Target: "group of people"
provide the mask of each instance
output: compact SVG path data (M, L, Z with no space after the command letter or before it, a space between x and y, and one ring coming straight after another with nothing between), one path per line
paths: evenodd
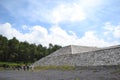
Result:
M33 70L33 66L25 65L25 64L21 66L16 66L12 68L15 70L25 70L23 71Z
M31 68L27 65L23 65L22 68L22 70L26 71L24 70L29 70Z

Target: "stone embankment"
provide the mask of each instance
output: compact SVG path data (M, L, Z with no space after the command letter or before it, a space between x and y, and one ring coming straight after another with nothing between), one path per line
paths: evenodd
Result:
M33 65L36 66L48 66L52 65L59 66L65 65L74 66L95 66L110 65L120 65L120 46L118 46L120 45L106 48L99 49L101 48L85 47L73 46L69 46L62 48L61 49L46 57L41 59L40 60L35 62Z

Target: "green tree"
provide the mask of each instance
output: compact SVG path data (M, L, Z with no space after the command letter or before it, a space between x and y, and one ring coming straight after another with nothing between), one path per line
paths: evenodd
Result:
M19 42L14 36L13 38L9 40L5 37L1 35L0 36L0 61L13 62L23 62L21 63L25 62L23 63L33 62L46 56L52 53L58 49L62 47L58 45L54 45L50 43L48 48L44 46L40 45L42 44L37 45L33 44L29 44L27 41L21 42Z
M9 48L8 53L9 53L8 56L8 60L12 62L12 61L16 61L16 60L18 56L19 41L14 37L8 41L8 50Z
M1 34L0 37L0 61L7 61L8 55L8 45L7 47L8 43L8 39L7 38L2 36Z
M49 54L50 54L57 50L61 48L61 46L57 45L52 45L50 42L48 50Z

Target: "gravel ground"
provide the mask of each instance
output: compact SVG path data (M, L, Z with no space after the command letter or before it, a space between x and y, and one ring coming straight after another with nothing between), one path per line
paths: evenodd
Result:
M69 71L53 70L49 70L33 71L34 72L30 71L24 71L8 70L0 71L0 80L120 80L120 70L108 69L110 70L73 70Z

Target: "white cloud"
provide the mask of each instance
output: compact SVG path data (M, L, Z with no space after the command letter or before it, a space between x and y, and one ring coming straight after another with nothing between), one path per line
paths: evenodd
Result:
M113 28L115 27L110 24L112 23L106 22L104 28L105 29L109 31L113 31L114 29Z
M56 19L55 20L59 19L58 20L58 21L61 20L59 21L63 20L76 21L81 21L87 18L86 17L86 16L90 16L88 12L88 11L92 10L93 13L94 11L94 10L99 8L99 7L103 5L104 2L105 4L105 1L103 0L79 0L69 1L65 1L63 0L62 2L58 4L54 7L51 8L51 12L49 12L53 14L49 15L51 14L47 14L50 16L52 15L53 18L58 18Z
M119 43L116 41L112 42L108 42L103 39L99 38L98 38L97 34L93 31L89 31L84 33L86 34L81 38L80 38L78 42L81 42L79 43L87 46L96 46L103 47L108 46L117 45Z
M81 21L85 19L86 19L86 17L85 13L80 5L79 5L75 3L73 4L61 4L54 8L52 12L52 16L51 21L54 23L58 23L64 21L69 21L73 22L77 21Z
M20 0L19 2L17 1L12 1L5 3L6 2L2 3L1 2L2 6L3 6L13 15L14 15L15 18L22 18L32 21L40 21L52 23L57 23L67 21L65 22L70 21L72 22L85 20L88 17L86 16L90 16L89 12L91 9L93 13L96 7L97 9L98 5L102 4L102 1L104 0L79 0L69 1L62 0L58 1L60 0L53 1L55 0L51 1L45 0L46 1L36 0L30 0L24 1L26 0Z
M120 38L120 25L119 24L115 26L108 22L106 23L105 24L104 29L107 30L103 33L107 36L109 35L113 35L113 37L118 38Z
M114 37L119 38L120 38L120 25L115 28L113 33Z
M69 45L73 43L73 40L74 42L77 36L76 37L75 33L71 34L69 34L64 30L57 26L55 26L50 29L49 39L51 42L51 43L55 44L53 43L57 44L62 45L64 46L69 44Z
M27 25L23 25L22 28L23 30L27 30L28 28L28 26Z
M40 26L34 26L31 28L29 28L29 32L24 34L20 32L14 28L12 26L10 23L6 23L4 24L0 24L0 34L4 35L5 36L9 39L14 38L12 37L16 37L18 40L23 41L28 41L30 43L34 43L38 44L42 42L42 40L43 42L47 34L47 30L44 28Z
M6 23L4 24L0 24L0 34L4 34L2 35L7 36L8 39L10 39L15 36L15 37L19 36L19 39L23 37L22 36L23 34L19 32L14 28L12 26L10 23Z
M96 13L98 10L99 9L103 7L101 7L105 1L101 0L76 0L72 2L65 2L64 4L64 2L57 5L52 9L51 10L50 14L44 16L48 16L45 18L53 23L68 22L80 22L89 18L90 18L90 19L95 17Z
M117 41L111 42L107 42L103 39L98 38L97 34L93 31L89 31L85 32L85 34L80 38L72 31L68 31L68 32L64 30L58 26L55 26L51 27L48 31L47 29L43 27L38 25L34 26L33 27L29 29L29 32L24 34L18 31L14 28L12 26L10 23L6 23L4 24L0 24L0 34L1 34L9 38L10 40L12 37L16 37L18 40L23 41L28 41L30 43L43 44L41 45L48 46L49 42L50 43L56 44L64 46L72 44L79 45L88 46L92 46L103 47L113 45L119 44L118 43ZM116 33L118 33L117 30ZM49 34L48 32L49 30Z
M79 0L79 4L80 2L83 7L91 8L99 6L103 4L103 0ZM105 1L104 0L104 2L105 2Z
M29 28L29 33L28 33L22 35L26 37L25 38L28 42L32 43L36 43L37 44L42 43L47 36L48 33L46 29L43 27L37 25L35 26L31 27L33 28Z

